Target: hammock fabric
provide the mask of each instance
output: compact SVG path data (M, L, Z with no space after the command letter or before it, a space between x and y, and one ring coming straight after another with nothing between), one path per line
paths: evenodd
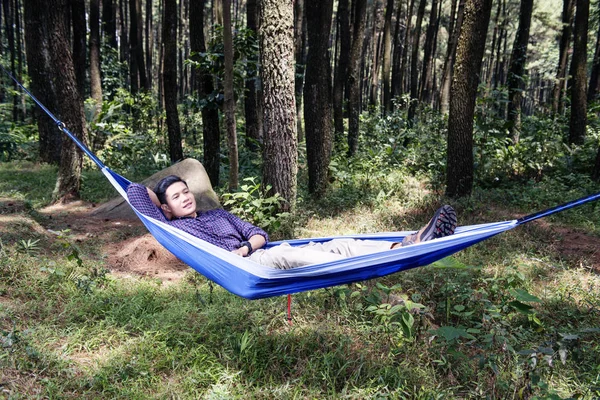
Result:
M515 220L459 227L454 235L405 247L378 253L348 258L338 261L312 265L289 270L279 270L261 265L210 244L167 224L148 217L133 209L158 242L180 259L198 272L236 295L249 299L256 299L294 293L360 281L380 277L400 271L427 265L500 233L537 219L599 199L600 192L568 203ZM119 193L128 201L126 191L130 181L109 169L21 84L8 71L7 74L52 118L60 130L70 137L84 153L94 161ZM380 240L399 242L410 232L392 232L365 235L343 236L345 238ZM329 237L286 241L293 247L311 242L321 242L333 239ZM268 246L277 246L281 242L271 242Z

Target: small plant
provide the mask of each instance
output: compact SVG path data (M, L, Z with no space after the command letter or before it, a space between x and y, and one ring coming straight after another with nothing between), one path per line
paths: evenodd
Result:
M24 240L25 239L18 241L18 247L17 251L28 255L33 255L38 254L41 249L39 245L40 239L36 239L34 240L30 239Z
M228 193L223 194L224 206L229 208L232 213L270 232L277 230L281 225L281 219L288 216L290 214L279 212L281 205L285 200L277 193L269 197L265 197L263 193L271 191L271 186L266 186L263 191L260 183L256 182L256 178L250 177L243 180L248 183L241 185L240 192Z

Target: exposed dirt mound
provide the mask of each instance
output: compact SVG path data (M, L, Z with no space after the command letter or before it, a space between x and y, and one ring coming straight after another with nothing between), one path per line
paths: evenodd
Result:
M132 274L157 278L163 281L171 281L180 279L189 268L172 254L158 243L149 233L141 237L132 238L118 244L114 245L107 244L105 247L107 251L109 265L112 270L121 273L128 274Z

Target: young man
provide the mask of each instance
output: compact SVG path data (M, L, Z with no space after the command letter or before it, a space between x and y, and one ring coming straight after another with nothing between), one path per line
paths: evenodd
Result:
M212 244L244 257L248 257L257 263L279 269L286 269L339 260L350 257L385 251L453 234L457 223L456 213L452 207L446 205L437 210L433 218L421 230L404 238L403 242L345 239L336 239L321 243L310 243L306 245L293 247L287 242L264 250L264 247L268 241L268 235L264 230L249 223L222 209L215 209L203 212L196 212L196 202L185 181L173 174L162 179L156 186L154 191L136 183L131 184L127 190L128 197L132 205L143 214L169 224Z

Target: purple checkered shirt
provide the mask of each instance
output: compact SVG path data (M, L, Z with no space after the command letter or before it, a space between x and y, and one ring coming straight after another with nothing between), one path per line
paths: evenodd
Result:
M157 206L153 203L148 194L146 186L135 183L131 183L127 189L128 198L132 206L140 212L147 216L169 224L205 241L230 251L234 250L239 248L242 241L247 241L254 235L262 235L268 242L268 236L266 232L259 228L249 223L222 209L215 209L203 212L198 212L197 218L187 217L172 220L168 220Z

